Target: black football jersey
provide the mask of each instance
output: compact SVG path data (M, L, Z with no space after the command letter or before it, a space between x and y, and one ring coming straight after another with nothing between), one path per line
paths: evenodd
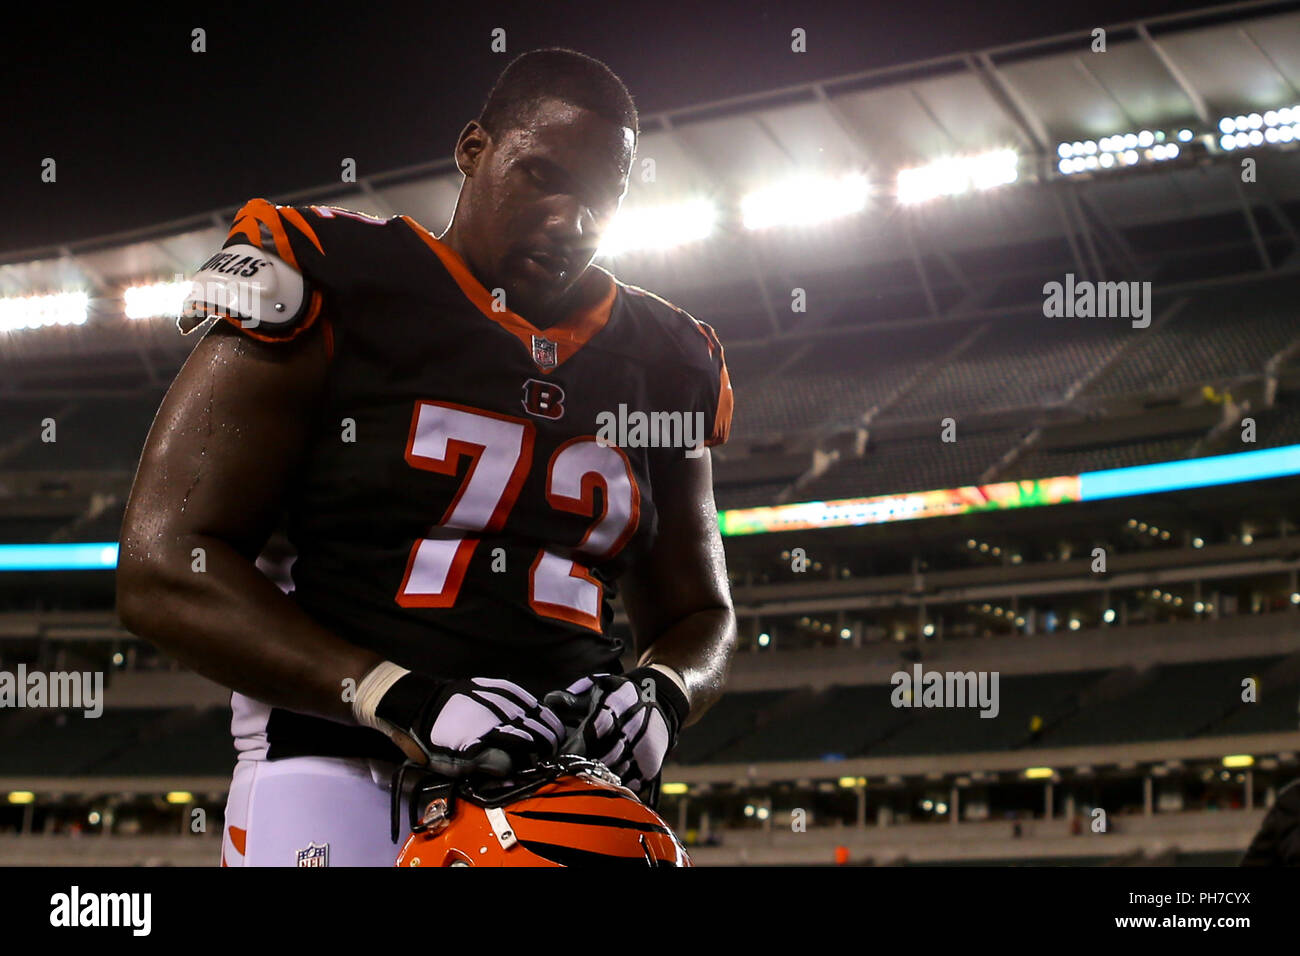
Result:
M379 219L332 206L285 207L254 199L240 210L224 247L255 245L291 264L304 275L311 298L289 326L232 324L258 339L284 342L321 323L332 355L326 390L305 463L287 506L287 533L297 553L292 598L323 626L410 669L439 677L493 676L514 680L540 696L590 672L620 670L621 643L609 634L617 577L657 534L656 475L693 440L709 446L726 441L731 419L731 389L720 343L712 328L653 294L618 281L594 265L608 290L597 304L542 330L507 309L474 277L457 253L408 216ZM273 709L268 722L269 757L310 754L397 757L397 751L382 734Z

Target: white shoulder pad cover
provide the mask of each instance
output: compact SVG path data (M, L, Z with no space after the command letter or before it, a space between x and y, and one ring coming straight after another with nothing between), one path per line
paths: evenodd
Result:
M274 254L248 244L234 244L226 247L207 261L194 276L183 305L179 325L186 334L211 316L226 316L238 320L245 329L261 328L272 335L286 332L306 314L310 300L310 291L304 275Z

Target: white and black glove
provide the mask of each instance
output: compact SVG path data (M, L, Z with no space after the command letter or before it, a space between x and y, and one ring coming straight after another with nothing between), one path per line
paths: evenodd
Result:
M603 763L619 776L626 787L644 797L650 785L658 776L666 758L675 746L679 731L689 712L689 702L679 679L658 666L635 668L624 675L597 674L581 678L562 691L549 692L543 703L564 717L569 734L560 749L560 753L581 755Z
M400 743L397 735L404 735L417 745L433 771L453 777L478 772L501 776L529 767L539 759L555 755L565 732L560 718L525 689L508 680L489 678L440 680L407 671L387 661L373 669L360 683L352 709L359 723L383 731Z

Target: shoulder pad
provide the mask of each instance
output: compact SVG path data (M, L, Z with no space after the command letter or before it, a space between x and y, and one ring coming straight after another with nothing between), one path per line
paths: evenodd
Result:
M180 323L181 330L187 334L208 318L217 316L238 322L243 329L279 337L306 318L311 309L313 296L303 275L277 256L249 245L238 244L227 247L207 261L194 276L183 305Z
M231 322L252 337L269 341L292 338L312 325L322 308L322 295L300 266L301 253L322 252L318 237L294 207L279 207L259 198L247 203L238 213L223 248L200 267L185 298L177 325L184 334L192 331L208 318L219 317ZM286 222L294 227L293 233L286 229ZM294 239L301 247L295 254Z

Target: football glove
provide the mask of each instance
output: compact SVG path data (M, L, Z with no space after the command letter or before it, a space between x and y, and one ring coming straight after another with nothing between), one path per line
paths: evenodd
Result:
M538 759L555 755L566 730L558 716L525 689L505 679L483 678L440 680L385 664L399 677L383 689L374 706L369 720L354 706L359 721L393 736L406 735L420 748L431 770L449 776L459 776L477 771L501 777L530 766ZM365 686L364 679L357 696L361 700Z
M559 749L561 753L584 756L601 762L619 776L626 787L644 797L676 743L678 733L689 712L689 701L677 682L656 667L641 667L622 675L597 674L581 678L562 691L549 692L543 703L564 716L569 735Z

